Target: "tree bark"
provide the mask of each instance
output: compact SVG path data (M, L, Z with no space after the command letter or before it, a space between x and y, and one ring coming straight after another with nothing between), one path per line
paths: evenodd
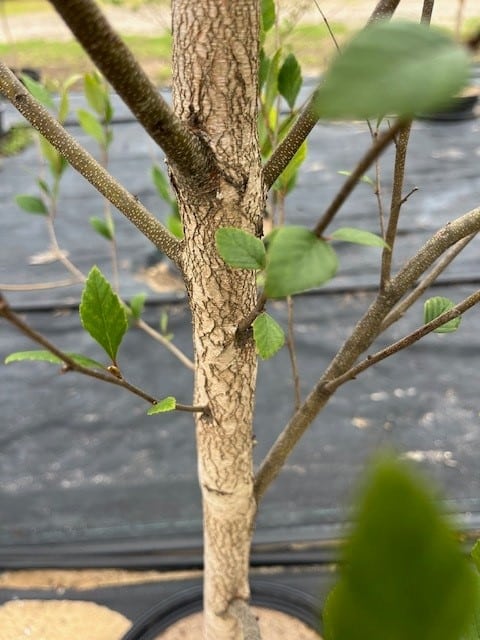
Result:
M248 573L251 538L256 507L253 495L252 420L256 374L256 353L250 335L240 344L236 338L237 324L255 307L257 295L255 272L229 269L216 251L215 234L218 228L231 225L254 233L260 222L265 200L257 133L257 79L259 20L257 0L197 0L173 0L173 98L176 115L211 148L216 160L216 167L204 189L196 190L172 168L173 179L185 232L183 267L192 315L195 358L195 381L194 404L208 405L208 411L196 418L199 481L202 493L204 521L204 585L205 639L210 640L240 640L244 637L239 619L228 610L232 602L249 598Z

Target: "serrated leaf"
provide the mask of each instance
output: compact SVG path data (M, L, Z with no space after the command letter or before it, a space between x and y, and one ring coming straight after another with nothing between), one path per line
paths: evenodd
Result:
M455 306L454 302L447 298L439 296L435 296L425 301L424 306L424 322L425 324L433 320L443 313ZM461 316L460 316L445 323L435 330L436 333L449 333L457 330L461 322Z
M110 241L114 240L114 230L111 224L105 220L95 216L91 216L89 221L93 229L99 234L106 239Z
M330 234L331 239L335 240L364 245L385 248L389 248L387 243L379 235L360 229L348 227L344 227L336 230Z
M151 169L152 180L157 191L159 195L166 203L170 204L172 201L170 186L169 182L163 171L156 165L154 164Z
M469 59L466 49L456 44L442 32L426 25L401 21L379 22L359 32L333 61L319 89L316 104L317 112L320 117L333 119L356 118L362 119L380 117L386 114L395 114L408 119L418 113L430 112L447 105L454 95L464 87L469 77Z
M35 196L25 195L15 195L15 201L20 208L27 212L39 215L43 215L47 216L49 214L48 209L45 204L41 198Z
M268 313L264 312L259 315L252 324L253 330L253 335L257 353L263 359L268 359L275 355L283 346L285 342L285 335L282 328Z
M262 28L265 33L269 31L273 27L275 23L275 4L274 0L261 0L261 22Z
M129 303L129 307L133 316L135 320L139 320L143 312L145 303L147 296L146 292L141 292L134 295L131 299Z
M293 109L299 92L302 85L302 79L301 68L294 54L290 53L285 59L278 73L278 88L279 92L285 99L290 109Z
M330 280L336 273L338 266L336 253L329 244L304 227L294 226L287 226L275 230L275 233L270 235L268 244L266 268L265 294L270 298L280 298L307 290L314 287L319 286Z
M55 355L48 351L40 350L34 350L30 351L15 352L5 358L5 364L22 361L41 361L56 364L64 364L64 361ZM80 354L66 352L66 355L80 365L88 368L105 370L105 368L101 363Z
M96 71L84 74L84 90L85 96L89 105L101 118L105 118L106 92L101 78Z
M176 409L176 397L169 396L161 400L151 407L149 409L147 412L147 415L154 415L160 413L172 411Z
M223 259L230 267L255 270L264 268L265 264L265 248L263 242L254 235L243 230L232 227L225 227L217 230L216 235L216 244L218 252Z
M384 640L388 638L416 640L450 640L461 637L474 615L477 590L473 572L435 501L423 484L408 468L394 460L385 460L376 467L361 500L353 531L345 546L341 566L340 580L328 599L324 610L325 640Z
M89 273L83 290L79 309L81 321L84 328L92 337L106 352L115 364L118 349L128 327L127 314L124 306L115 292L98 267L94 266Z
M107 138L104 129L102 125L93 114L83 109L77 109L77 115L80 125L86 134L92 137L100 146L105 147L107 146Z
M23 83L33 97L45 107L54 111L55 107L52 96L46 87L26 74L21 74L20 77Z

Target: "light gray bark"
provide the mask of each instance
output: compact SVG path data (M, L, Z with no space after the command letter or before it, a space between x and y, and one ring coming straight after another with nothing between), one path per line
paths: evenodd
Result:
M253 233L261 218L264 202L257 131L258 0L227 2L220 0L173 0L174 70L173 96L175 113L212 149L217 165L204 189L196 191L172 169L185 233L183 266L192 314L196 372L194 404L208 405L210 411L198 416L196 422L199 476L202 493L204 520L204 559L205 639L240 640L243 636L238 619L229 610L232 601L249 599L248 572L251 537L256 507L253 495L252 420L256 374L256 356L253 342L249 336L240 345L236 339L236 326L255 306L257 294L255 272L229 269L217 253L214 234L219 227L237 226Z

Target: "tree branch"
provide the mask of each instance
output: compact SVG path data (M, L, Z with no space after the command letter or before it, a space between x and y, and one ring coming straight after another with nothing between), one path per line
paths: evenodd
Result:
M105 372L89 368L82 365L77 362L69 355L61 350L46 338L31 327L25 322L11 309L3 295L0 293L0 317L2 317L30 339L43 347L64 363L64 372L73 371L122 388L141 398L150 404L154 405L157 404L158 400L140 388L130 383L123 377L119 371L111 372L106 370ZM208 407L204 406L193 406L176 403L176 410L190 412L208 412Z
M270 484L279 473L289 455L303 434L326 404L333 392L328 390L326 385L349 370L364 351L369 348L381 331L382 324L386 316L425 271L450 247L465 237L480 231L480 206L443 227L427 241L388 284L383 292L379 293L337 353L302 405L282 431L261 464L256 475L255 486L255 496L258 503Z
M345 181L342 187L320 219L313 231L319 238L331 222L338 211L350 194L360 179L379 155L384 151L397 134L405 125L404 121L397 120L394 124L379 135L352 172Z
M50 113L31 96L8 68L0 61L0 90L35 129L40 133L65 157L71 165L120 211L157 247L178 265L180 265L182 244L131 194L121 185L64 129Z
M235 599L230 604L227 611L237 620L242 630L242 637L246 640L261 640L259 625L257 619L246 602L240 599Z
M215 167L213 154L204 141L193 133L186 125L177 118L170 107L162 98L127 46L111 26L96 4L91 0L49 0L90 57L154 141L163 149L170 163L187 179L197 187L210 183Z
M450 309L408 335L385 348L366 358L340 376L325 384L325 390L332 393L339 387L347 381L355 379L357 375L379 362L412 345L425 336L434 331L447 322L462 315L466 311L480 302L480 290L477 291Z
M272 154L264 166L263 173L264 185L268 191L287 166L293 157L319 120L317 105L319 89L316 89L308 100L301 112L297 120L288 133ZM400 1L401 0L380 0L380 1L369 19L368 24L379 19L387 19L393 15Z
M402 195L404 182L406 157L411 127L411 122L407 122L400 130L396 144L393 181L393 186L391 198L390 212L386 231L384 239L388 246L383 248L381 262L380 290L384 288L390 277L393 253L396 237L401 208L404 202Z

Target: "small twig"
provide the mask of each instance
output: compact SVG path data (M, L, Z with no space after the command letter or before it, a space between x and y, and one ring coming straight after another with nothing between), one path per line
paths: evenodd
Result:
M331 222L358 182L372 164L393 140L398 132L403 128L405 123L401 120L397 120L394 124L377 137L372 145L359 162L353 171L347 178L342 187L324 213L321 217L314 230L315 234L320 237Z
M263 312L267 299L267 297L263 291L259 296L255 308L251 311L249 315L239 322L237 329L237 334L241 334L247 330L258 316Z
M294 330L293 307L293 300L292 296L288 296L287 299L288 321L288 325L287 346L290 358L293 382L295 399L295 412L300 407L301 403L300 379L295 345Z
M391 269L394 246L397 235L398 224L402 205L404 201L402 195L405 173L405 165L409 139L411 128L411 122L404 125L400 130L396 142L392 195L391 196L390 212L384 239L388 246L383 248L381 260L380 291L384 289L391 275Z
M110 175L62 126L47 110L30 95L4 63L0 62L0 91L30 123L38 131L67 159L69 163L137 227L149 240L179 266L181 262L182 244L131 194Z
M177 347L169 340L166 339L161 333L157 331L142 319L141 318L135 323L138 327L172 353L184 366L193 371L194 369L194 363Z
M257 619L246 602L240 599L235 599L230 604L227 611L237 620L242 630L242 636L244 640L261 640L260 628Z
M12 284L0 283L0 290L9 291L27 291L44 290L65 287L71 286L76 284L80 284L84 280L74 279L72 278L63 280L47 282L43 282L32 284L21 283L19 284Z
M459 241L448 250L437 263L413 290L390 311L384 319L380 328L381 333L402 317L405 313L423 294L437 279L440 274L445 270L462 250L478 235L474 233Z
M451 320L460 316L469 309L480 302L480 289L450 309L406 336L385 348L369 356L347 371L343 374L325 384L325 391L332 394L336 389L347 381L355 379L357 375L379 362L414 344L422 338L440 327Z
M98 370L89 368L79 364L70 356L61 350L46 338L31 327L18 316L9 306L4 296L0 292L0 317L2 317L30 339L43 347L62 361L65 365L64 372L73 371L122 388L141 398L150 404L154 405L158 403L158 399L141 389L130 383L119 373L114 374L107 371L103 372ZM176 410L190 412L207 412L209 407L201 406L193 406L176 403Z
M337 52L339 52L340 48L329 22L326 16L320 6L318 0L314 0L314 2L317 8L320 13L329 33L330 36L336 48Z
M429 25L430 24L433 11L434 5L435 0L424 0L422 9L421 22Z

